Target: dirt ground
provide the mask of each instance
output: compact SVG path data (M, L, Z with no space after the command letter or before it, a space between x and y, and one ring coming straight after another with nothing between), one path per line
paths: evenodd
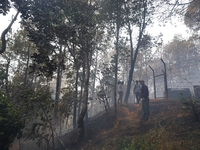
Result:
M194 123L192 119L192 113L182 109L182 104L178 101L166 99L167 100L158 100L150 99L150 117L148 121L142 122L140 120L142 116L142 108L141 104L127 104L123 103L117 105L117 116L116 118L114 112L114 107L110 107L109 113L103 112L100 113L91 118L85 126L85 137L82 143L78 145L76 143L77 134L77 130L71 132L66 134L60 138L56 142L56 149L59 150L115 150L119 148L115 141L118 139L126 139L134 137L139 138L143 135L152 132L155 128L167 126L169 127L170 124L175 124L175 126L171 127L178 142L181 142L185 139L181 136L187 132L198 130L200 129L199 123ZM22 142L21 150L36 150L35 147L30 147L31 144ZM12 150L17 150L13 148L18 146L14 144Z
M115 118L114 112L114 108L112 107L108 114L105 112L96 116L92 118L86 126L86 133L85 138L81 145L77 146L74 142L76 141L77 132L72 132L65 135L60 139L65 144L64 149L75 150L99 150L108 149L113 150L117 149L117 145L115 145L113 141L120 138L124 139L130 137L137 136L139 137L149 132L158 127L162 126L166 126L170 124L176 124L182 127L173 126L176 133L177 138L184 131L188 132L188 129L193 130L200 128L199 123L193 123L192 118L192 113L182 109L182 105L180 101L170 100L156 100L152 99L150 102L150 116L149 120L145 122L141 122L140 120L142 116L142 108L141 104L125 104L125 103L117 105L117 118ZM61 145L58 149L62 149Z

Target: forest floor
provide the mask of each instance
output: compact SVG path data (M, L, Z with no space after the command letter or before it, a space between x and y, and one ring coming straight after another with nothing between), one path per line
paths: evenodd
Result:
M111 107L109 113L103 112L98 115L93 117L85 127L85 136L84 140L81 145L73 144L77 136L77 132L73 132L65 134L60 140L65 144L64 149L73 150L121 150L126 148L131 150L135 148L136 149L147 149L166 150L179 149L181 150L200 149L200 122L194 122L192 112L188 111L182 109L182 105L180 101L170 100L150 100L150 117L148 121L142 122L140 120L143 113L141 104L118 104L117 109L117 117L114 117L114 107ZM58 149L62 149L61 145ZM200 110L199 106L197 110Z
M106 112L102 112L92 117L89 121L85 126L85 138L81 144L76 144L77 132L76 130L65 134L65 135L58 139L56 143L56 150L126 150L139 149L144 150L148 149L163 150L169 150L173 149L182 150L190 149L196 150L200 149L200 122L194 122L193 115L191 111L186 111L182 109L182 105L180 101L170 100L156 100L150 99L150 117L148 121L140 121L143 113L141 104L127 104L123 103L117 105L117 118L115 115L114 107L111 107L108 113ZM200 106L198 106L198 110L200 113ZM30 147L28 150L32 150ZM23 150L23 148L19 149Z

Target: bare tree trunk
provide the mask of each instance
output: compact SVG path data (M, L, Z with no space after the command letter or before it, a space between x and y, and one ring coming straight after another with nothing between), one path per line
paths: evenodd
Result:
M84 123L87 123L88 121L88 104L87 102L86 111Z
M94 95L95 87L96 76L97 68L97 62L98 54L98 50L96 53L96 59L95 68L93 76L94 80L93 78L93 83L92 96L91 106L90 111L90 117L92 117L93 113L92 114L93 108Z
M12 20L11 22L5 30L3 31L1 36L2 44L0 52L0 54L4 53L6 49L6 41L5 37L8 32L12 26L13 24L16 20L19 13L19 11L18 11L15 16Z
M84 137L84 121L83 121L87 110L88 96L88 87L89 83L90 71L89 56L89 49L86 53L86 67L87 73L85 82L84 86L84 90L83 99L82 108L78 121L78 138L77 142L83 141L82 140Z
M37 80L37 76L36 74L34 81L35 85L34 83L34 90L35 88L37 92L38 89L38 83L36 82Z
M118 77L117 79L118 67L118 48L119 34L120 25L119 24L120 20L119 22L119 5L118 7L119 4L117 0L118 5L116 6L118 6L117 9L117 28L116 43L116 50L115 65L115 82L114 86L115 84L114 89L114 99L115 113L115 117L117 114L117 83Z
M131 68L129 72L129 80L127 85L127 89L125 97L125 100L124 100L127 104L129 96L131 87L132 78L134 69L137 56L140 44L141 39L142 37L143 31L145 27L145 23L146 11L146 0L143 0L144 13L142 14L144 14L143 19L143 23L142 21L140 27L139 32L139 36L137 45L135 53L134 58L135 59L131 60ZM129 26L129 30L130 40L131 40L130 42L132 43L132 38L131 36L132 32L130 28L130 21L128 25Z
M83 94L83 90L84 86L83 88L85 81L85 62L83 62L83 71L82 75L81 88L80 98L79 102L80 100L79 105L78 112L78 116L80 116L81 104L82 104Z
M31 88L34 89L33 86L34 76L34 72L32 72L31 83Z
M75 93L74 106L73 120L73 129L77 128L76 127L76 117L77 105L77 101L78 87L78 82L79 70L77 67L76 70L77 68L76 72L76 76L75 89Z
M6 68L6 93L9 99L8 88L8 76L10 63L10 59L8 57Z
M28 46L28 52L27 56L28 54L27 59L26 68L25 72L24 85L25 88L27 81L27 77L29 64L30 55L29 57L30 53L30 46Z
M62 53L62 45L60 48L59 60L62 60L59 62L57 72L57 76L56 87L55 102L54 117L55 119L57 116L57 107L58 101L60 94L61 81L62 73L62 69L61 66L63 57L62 59L61 59Z

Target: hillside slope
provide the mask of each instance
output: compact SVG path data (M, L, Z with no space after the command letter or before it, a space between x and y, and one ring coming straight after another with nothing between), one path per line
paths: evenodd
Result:
M65 134L60 140L64 144L58 144L56 149L63 150L61 149L78 150L113 150L122 149L126 147L132 150L131 146L140 149L200 149L200 124L197 122L193 122L191 112L182 110L182 106L179 101L171 100L150 100L150 119L145 122L141 122L140 120L142 116L142 106L137 104L119 104L117 110L117 117L114 117L114 108L112 107L108 113L104 112L90 119L89 123L86 125L85 129L86 133L84 141L79 146L75 143L77 135L77 132L75 131Z

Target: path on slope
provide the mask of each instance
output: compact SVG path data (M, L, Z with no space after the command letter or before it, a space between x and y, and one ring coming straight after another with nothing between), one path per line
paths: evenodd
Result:
M117 109L117 118L115 117L114 112L114 107L111 107L109 113L103 112L91 118L89 122L85 128L85 136L84 140L81 145L74 144L74 140L76 142L77 132L75 131L65 134L60 140L65 144L65 149L61 144L56 148L60 150L63 149L77 150L81 149L86 150L95 150L108 149L112 150L116 149L113 141L118 138L122 138L123 139L129 137L142 135L148 132L153 129L158 125L164 126L168 122L173 119L173 121L177 121L182 122L183 120L183 116L188 114L181 109L181 104L179 101L171 100L156 100L152 99L150 102L150 116L149 120L145 122L141 122L140 120L142 116L142 108L141 104L118 104Z

